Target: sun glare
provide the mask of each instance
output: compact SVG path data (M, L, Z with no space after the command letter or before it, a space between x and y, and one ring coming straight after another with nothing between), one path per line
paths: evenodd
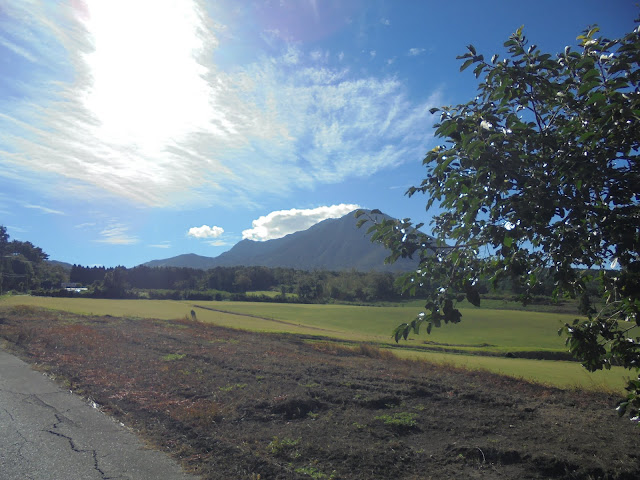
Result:
M85 56L93 83L86 93L85 105L99 121L99 135L105 141L128 144L147 151L157 151L209 122L211 114L210 104L213 93L205 78L207 70L197 59L211 39L203 37L210 34L205 28L196 3L185 0L140 0L133 2L126 0L97 0L89 3L89 14L85 24L95 49Z

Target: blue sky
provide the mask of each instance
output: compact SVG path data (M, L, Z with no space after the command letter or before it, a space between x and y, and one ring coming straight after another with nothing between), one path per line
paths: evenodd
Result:
M431 212L424 212L425 198L403 196L407 188L423 179L422 157L434 144L430 107L466 102L474 96L477 82L470 71L459 73L460 62L456 58L470 42L487 57L503 52L502 43L522 24L529 40L552 54L577 43L575 39L587 25L598 23L604 36L617 37L631 30L639 11L634 0L510 2L506 1L292 0L257 1L153 0L0 0L0 221L14 239L32 241L54 259L84 265L127 266L186 253L217 256L242 239L266 240L304 229L325 218L341 216L357 207L378 208L391 215L428 223Z

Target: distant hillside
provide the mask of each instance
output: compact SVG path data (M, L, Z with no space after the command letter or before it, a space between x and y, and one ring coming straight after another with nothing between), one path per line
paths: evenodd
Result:
M47 261L49 264L62 267L65 270L70 271L72 268L72 264L67 263L65 262L54 260L47 260Z
M168 266L207 269L219 266L259 266L293 268L300 270L310 270L319 269L337 271L354 269L358 271L387 271L398 272L411 270L416 267L417 261L402 259L391 265L385 265L384 260L389 254L382 244L371 242L366 234L366 227L357 228L353 212L337 219L328 219L313 226L306 230L293 233L282 238L260 242L249 240L242 240L228 251L216 257L205 257L193 254L182 255L163 260L156 260L143 264L152 267Z
M191 253L189 254L184 254L166 259L154 260L144 263L143 266L154 267L181 267L201 269L207 269L215 267L216 258L203 256Z

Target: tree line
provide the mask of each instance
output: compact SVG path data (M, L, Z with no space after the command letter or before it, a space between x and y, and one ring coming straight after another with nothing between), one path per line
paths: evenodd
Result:
M27 292L39 289L47 289L58 288L62 282L68 281L69 275L62 266L48 262L48 255L39 247L34 246L31 242L24 242L16 240L9 241L10 237L4 226L0 225L0 294L8 291Z
M396 275L389 273L348 271L344 272L320 271L305 271L289 268L254 266L218 267L207 270L179 267L148 267L143 265L132 268L119 267L111 268L73 265L70 272L70 281L90 288L96 296L120 298L138 296L142 290L153 298L184 298L197 292L202 299L208 295L212 300L219 299L237 298L248 292L277 292L278 296L269 295L269 299L307 302L328 301L333 300L363 302L400 300L402 296L400 289L396 287Z
M246 299L270 301L331 302L360 302L399 301L415 295L424 297L436 287L429 275L422 276L414 291L409 294L404 289L405 279L415 273L399 274L375 272L314 270L308 271L277 267L251 266L217 267L207 270L182 267L149 267L143 265L131 268L119 266L112 268L72 265L69 281L91 288L87 295L106 298L136 298L140 297L162 299L190 299L211 300ZM478 280L478 292L483 295L494 294L503 297L518 297L522 292L522 286L506 278L492 285L488 278ZM533 293L532 301L549 301L555 286L552 276L541 274L540 281ZM589 287L590 295L594 298L601 293L594 281ZM247 292L276 292L277 295L254 295L246 297Z

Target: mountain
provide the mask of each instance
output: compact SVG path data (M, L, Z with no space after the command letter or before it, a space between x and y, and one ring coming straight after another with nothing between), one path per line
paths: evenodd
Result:
M354 269L358 271L388 271L397 272L406 271L416 268L418 262L408 259L399 259L395 264L385 265L384 260L389 254L382 244L370 242L366 226L360 229L356 225L357 220L352 212L340 218L324 220L306 230L293 233L281 238L260 242L249 240L242 240L229 250L216 257L205 257L193 254L182 255L163 260L156 260L142 264L150 267L169 266L207 269L219 266L259 266L292 268L300 270L312 270L316 269L337 271Z
M55 266L59 266L63 268L65 270L69 271L72 269L72 265L68 263L60 261L54 260L47 260L48 263Z
M142 265L150 267L182 267L200 269L207 269L215 267L216 257L207 257L191 253L189 254L184 254L166 259L148 261Z

